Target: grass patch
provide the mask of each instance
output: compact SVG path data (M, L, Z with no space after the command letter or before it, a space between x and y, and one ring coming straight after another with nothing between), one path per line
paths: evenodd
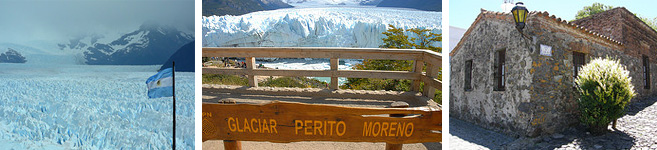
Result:
M326 82L323 82L315 79L311 79L303 77L281 77L275 79L271 78L259 84L260 86L275 87L285 87L304 88L326 88Z
M293 78L289 77L280 77L282 78L271 79L263 82L259 84L260 86L275 87L291 87L301 88L305 88L309 87L301 83Z
M205 84L215 84L232 85L236 85L247 86L248 84L248 79L244 77L240 76L232 75L212 74L203 74L202 77L202 83Z

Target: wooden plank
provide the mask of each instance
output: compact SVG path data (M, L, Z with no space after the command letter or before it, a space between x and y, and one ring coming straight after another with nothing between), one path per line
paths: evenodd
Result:
M337 90L339 88L338 85L338 78L337 74L338 70L339 60L338 58L331 58L330 60L331 78L330 89L333 90Z
M262 141L282 143L304 141L330 141L353 142L385 142L395 144L431 142L440 142L442 134L437 132L442 130L442 116L441 111L424 107L418 108L357 108L323 105L297 103L281 102L276 101L266 104L224 104L202 103L203 128L202 141L213 140ZM389 117L388 114L398 114L415 115L402 118Z
M385 149L388 150L402 150L403 144L400 144L386 143L386 145ZM399 101L391 104L390 108L408 108L409 106L409 104L404 102L399 102ZM403 114L391 114L388 116L393 117L403 117L407 115Z
M424 75L421 76L422 82L426 83L425 84L425 86L429 86L439 90L442 90L442 83L441 81L434 78L428 77Z
M253 71L255 68L255 58L253 57L246 57L245 61L246 63L247 69L245 70L249 71ZM249 86L254 87L258 87L258 81L255 75L253 74L248 74L248 78Z
M413 71L415 74L419 76L422 75L423 68L424 66L424 62L421 60L415 60L413 66L414 66ZM411 87L411 91L419 92L418 91L420 90L420 86L421 80L413 80Z
M386 145L385 150L402 150L403 144L394 144L386 143Z
M330 70L297 70L275 69L256 69L252 70L244 69L222 68L215 68L203 67L203 74L218 74L241 75L247 75L252 74L258 76L286 76L309 77L331 77L334 71ZM405 79L418 80L420 79L420 75L407 71L392 71L370 70L338 70L336 75L337 77L360 78L372 78L395 79Z
M430 79L431 78L435 77L440 70L435 66L432 65L434 64L427 64L426 72L427 70L426 77L427 75ZM426 86L425 84L423 91L423 95L429 98L433 98L435 94L435 88L431 86Z
M241 142L239 141L229 140L225 140L223 141L224 145L224 149L227 150L242 150Z
M432 51L426 50L423 56L423 61L424 59L425 63L432 64L433 66L440 67L442 66L442 55L436 52Z
M429 50L405 49L391 49L369 48L326 48L304 47L241 47L237 48L231 47L203 47L202 57L247 57L270 58L330 58L353 59L375 59L398 60L413 60L422 59L424 53Z

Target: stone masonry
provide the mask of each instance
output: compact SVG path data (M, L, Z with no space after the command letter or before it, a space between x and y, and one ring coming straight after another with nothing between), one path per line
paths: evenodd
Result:
M623 7L617 8L569 23L546 12L531 12L527 20L527 25L522 33L517 30L510 13L502 13L483 10L464 35L460 42L450 54L450 116L477 124L483 127L515 136L527 136L531 137L558 132L571 125L578 123L578 113L576 100L578 96L574 87L574 52L583 53L586 62L598 57L608 57L620 59L630 72L635 89L640 97L654 94L657 90L653 78L657 77L656 71L651 71L648 89L644 86L643 56L648 56L651 68L655 68L657 45L657 33ZM504 73L504 90L496 89L497 53L501 50L505 50ZM472 61L470 89L466 88L466 61ZM541 46L552 48L541 51Z

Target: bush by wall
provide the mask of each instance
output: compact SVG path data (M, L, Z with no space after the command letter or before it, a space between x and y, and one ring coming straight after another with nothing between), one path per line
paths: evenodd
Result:
M580 121L588 126L590 131L595 134L601 134L607 131L607 128L610 122L623 116L625 112L625 107L627 104L635 95L634 87L631 83L631 77L629 77L629 71L616 60L597 58L582 67L577 79L575 80L580 97L578 101L581 114Z

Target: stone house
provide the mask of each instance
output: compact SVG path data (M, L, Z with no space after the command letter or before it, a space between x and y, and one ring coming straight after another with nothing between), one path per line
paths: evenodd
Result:
M480 125L486 128L517 136L536 136L558 132L567 127L578 123L577 96L574 80L580 66L594 58L601 57L617 58L630 72L638 97L653 95L657 92L656 80L651 80L657 72L651 70L657 61L657 33L627 9L619 7L581 19L569 22L546 12L531 12L527 19L527 24L522 33L517 30L511 14L482 10L458 44L450 54L450 116Z

